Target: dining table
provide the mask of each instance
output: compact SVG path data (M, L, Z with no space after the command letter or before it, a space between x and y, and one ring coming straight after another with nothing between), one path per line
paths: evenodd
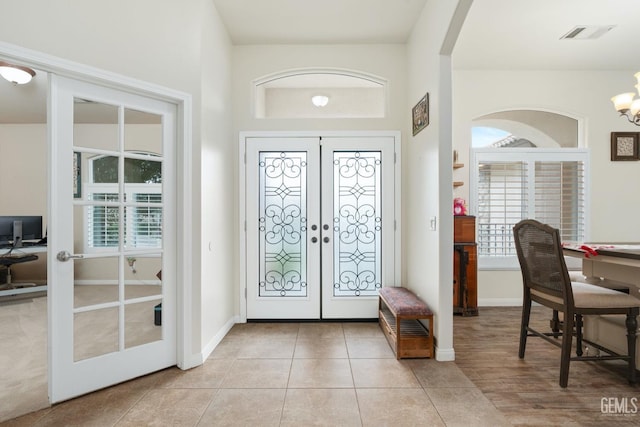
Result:
M640 243L614 243L606 242L572 243L563 243L563 254L567 257L581 260L581 271L570 271L571 281L580 281L624 292L640 299ZM625 317L621 315L607 315L605 316L584 316L583 331L584 338L596 344L625 355L627 351ZM640 367L640 340L638 340L636 354L636 365ZM591 350L595 355L599 354L599 350L586 348L587 354Z

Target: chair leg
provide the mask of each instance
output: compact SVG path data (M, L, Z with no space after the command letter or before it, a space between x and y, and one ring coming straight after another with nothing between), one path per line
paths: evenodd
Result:
M519 354L520 359L524 358L527 338L527 329L529 325L530 316L531 308L531 301L530 297L525 289L525 294L523 302L522 314L520 335Z
M553 333L553 338L558 338L560 330L560 325L561 323L559 319L558 310L553 310L553 314L552 319L550 322L550 326Z
M576 349L576 354L578 357L582 356L583 352L582 336L583 324L583 318L581 314L576 314L575 316L576 320L575 324L576 334L576 342L577 340Z
M562 388L566 388L568 384L569 367L570 363L571 352L573 333L573 327L574 315L566 312L564 313L563 332L561 350L560 379L559 383Z
M637 311L634 313L628 313L626 317L627 337L628 345L629 367L629 381L632 385L636 383L636 348L637 330L638 326L637 321Z

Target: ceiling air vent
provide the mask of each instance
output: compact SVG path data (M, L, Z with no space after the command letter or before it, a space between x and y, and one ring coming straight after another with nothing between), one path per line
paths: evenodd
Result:
M560 38L562 39L577 40L591 40L599 38L603 35L608 32L616 26L614 25L592 25L588 26L582 25L584 26L577 26L572 29Z

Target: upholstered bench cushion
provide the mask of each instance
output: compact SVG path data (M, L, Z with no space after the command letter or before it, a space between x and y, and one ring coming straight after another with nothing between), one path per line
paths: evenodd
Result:
M428 316L432 314L425 302L421 300L412 292L406 288L398 287L384 287L379 292L380 297L382 297L389 308L398 316Z

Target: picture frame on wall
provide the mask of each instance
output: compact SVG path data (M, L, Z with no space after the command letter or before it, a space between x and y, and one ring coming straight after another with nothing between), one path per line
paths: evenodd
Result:
M427 92L418 102L412 109L412 121L413 137L428 125L429 123L429 95Z
M637 161L639 158L639 137L640 133L636 132L611 132L611 161Z
M73 155L73 196L75 199L82 198L81 183L81 152L74 152Z

